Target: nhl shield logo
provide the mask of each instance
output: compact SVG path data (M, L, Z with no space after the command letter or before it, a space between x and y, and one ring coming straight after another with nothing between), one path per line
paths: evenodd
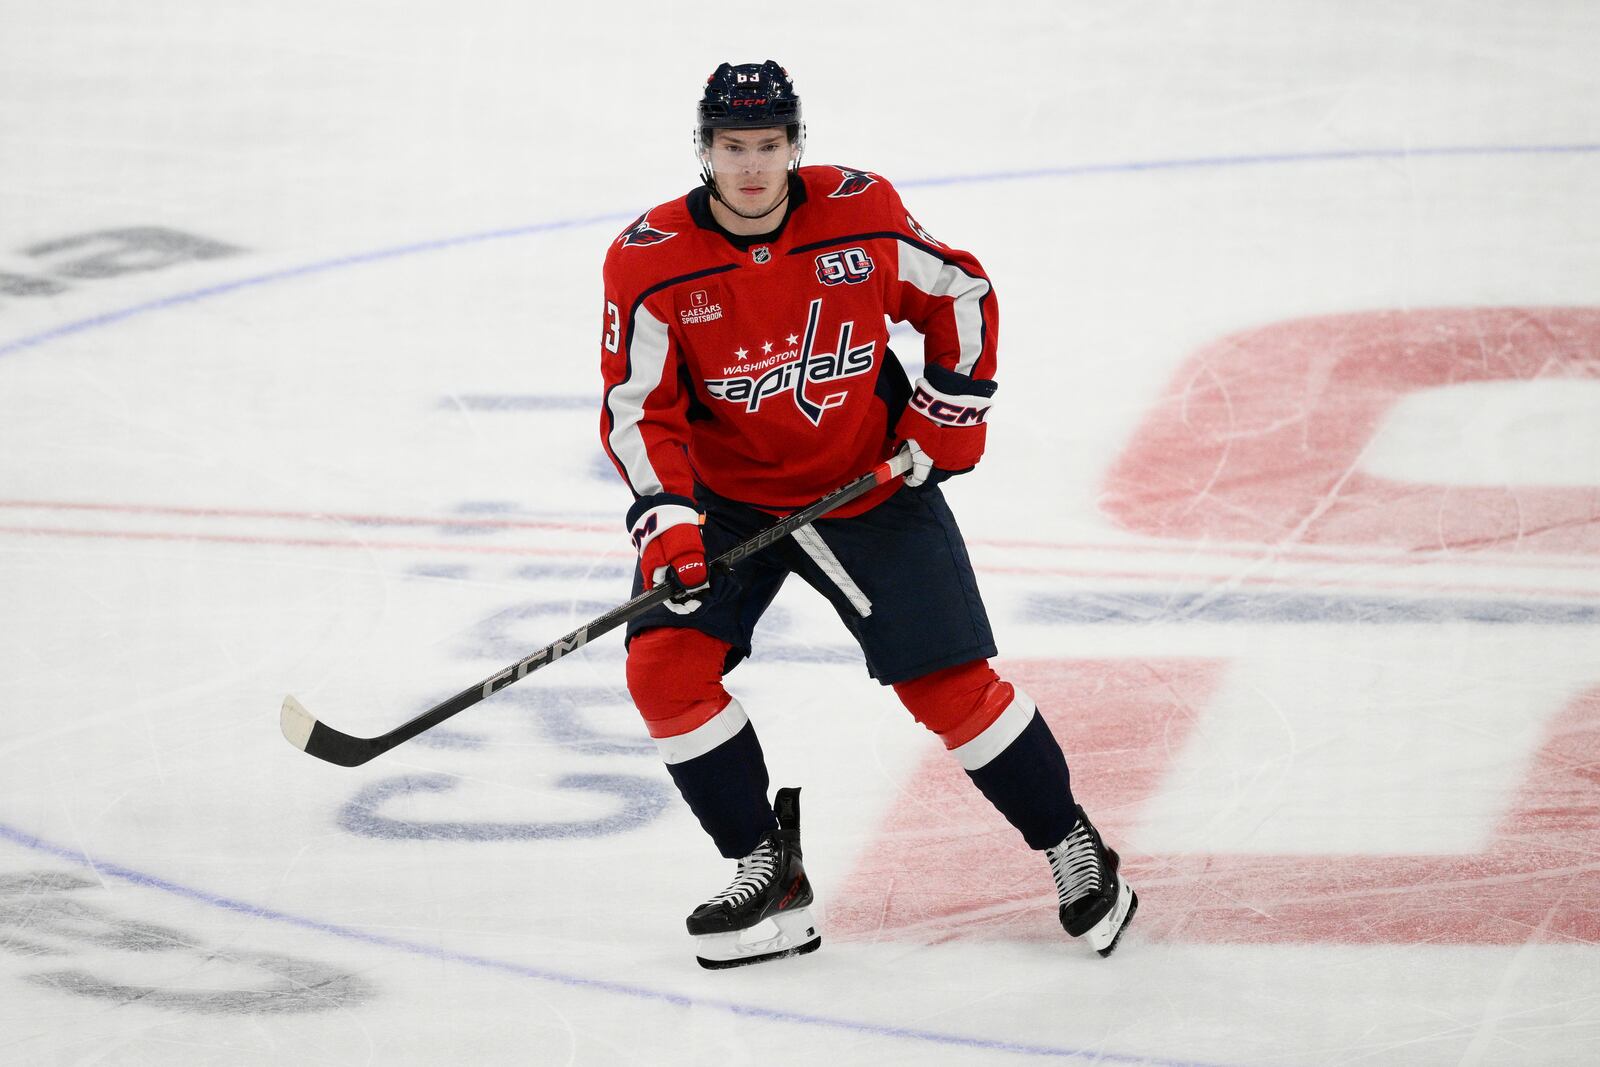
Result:
M766 264L771 258L771 250L769 246L765 245L757 245L751 251L753 261L757 264Z

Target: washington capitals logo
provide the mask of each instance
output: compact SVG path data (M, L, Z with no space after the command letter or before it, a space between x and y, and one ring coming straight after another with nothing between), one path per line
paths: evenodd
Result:
M736 404L749 413L757 412L765 400L788 392L801 414L816 427L827 410L844 405L848 391L840 390L815 398L809 393L812 386L825 386L838 380L865 374L874 369L876 341L852 346L853 320L841 323L834 352L817 352L822 299L811 300L804 338L789 335L788 342L799 347L775 353L760 361L726 368L727 378L705 381L706 391L714 398Z
M661 231L650 226L647 214L642 216L620 236L619 243L625 247L633 247L654 245L675 237L676 233Z
M841 198L859 195L878 180L867 172L837 167L843 177L841 184L837 190L829 194L829 198Z

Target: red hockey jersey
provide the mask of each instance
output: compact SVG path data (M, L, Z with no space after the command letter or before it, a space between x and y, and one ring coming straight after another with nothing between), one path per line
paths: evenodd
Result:
M892 421L907 395L906 376L888 351L888 320L907 322L924 335L926 362L969 379L993 379L998 325L996 302L989 280L974 256L937 242L907 213L896 190L879 175L840 167L810 165L790 177L790 211L778 231L752 238L733 237L713 221L705 188L650 210L615 238L604 264L605 305L601 360L605 384L601 434L608 454L637 498L691 496L696 480L719 495L778 512L801 507L863 473L890 454ZM837 514L860 514L893 492L893 484L868 494Z

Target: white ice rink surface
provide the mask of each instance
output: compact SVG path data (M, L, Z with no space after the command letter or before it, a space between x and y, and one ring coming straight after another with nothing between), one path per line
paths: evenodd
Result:
M1587 1064L1600 1062L1600 172L1600 11L1591 3L814 4L801 8L647 4L50 2L0 1L0 1064L985 1064L1044 1059L1122 1064ZM1002 300L1001 388L984 465L947 489L969 537L1009 674L1039 701L1067 746L1079 797L1125 855L1144 909L1106 962L1060 936L1047 873L864 667L828 609L802 588L786 590L732 686L760 728L775 783L803 785L807 861L824 911L824 948L800 960L715 974L696 968L681 919L729 875L677 798L627 699L615 635L361 769L337 769L287 746L276 721L285 691L344 731L378 734L620 601L626 594L625 494L597 444L599 269L609 238L643 209L691 188L690 106L715 62L771 58L788 65L806 102L808 159L884 173L935 236L981 256Z

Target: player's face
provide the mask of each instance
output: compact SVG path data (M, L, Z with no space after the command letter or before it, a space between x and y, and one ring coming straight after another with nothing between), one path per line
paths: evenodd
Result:
M745 216L755 216L771 210L781 201L787 187L787 170L793 156L793 148L783 127L751 130L714 130L712 136L710 161L721 195Z

